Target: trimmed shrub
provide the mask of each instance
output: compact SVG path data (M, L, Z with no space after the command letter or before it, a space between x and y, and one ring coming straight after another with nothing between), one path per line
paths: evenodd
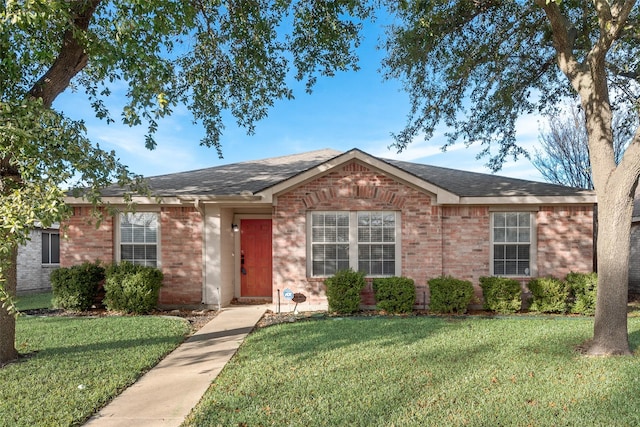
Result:
M522 304L520 283L516 280L502 277L480 277L480 285L483 291L483 297L484 301L483 308L500 313L514 313L521 309Z
M440 277L431 279L427 282L429 286L430 294L430 300L429 307L430 311L438 313L465 313L473 297L473 284L469 281L456 279L450 276L442 276Z
M377 278L373 280L373 288L377 304L376 305L379 310L383 310L392 313L407 313L412 312L416 299L416 292L413 279L403 277L388 277L386 278Z
M565 279L570 290L572 302L570 311L576 314L593 315L595 312L597 288L597 273L580 273L572 272L567 275Z
M341 270L325 280L327 299L328 299L329 311L345 314L349 314L358 310L361 302L361 292L365 285L364 273L360 272L356 272L351 269Z
M532 295L532 301L529 307L530 311L545 313L566 313L569 309L569 303L570 289L567 283L556 278L550 277L544 278L534 278L528 283L528 287Z
M157 305L159 294L159 290L162 285L163 273L158 269L153 267L137 265L127 262L123 262L119 264L113 264L106 269L105 292L104 303L108 310L138 314L146 314L153 310Z
M83 311L89 309L92 305L100 287L100 283L105 277L105 269L101 266L99 260L94 263L86 262L80 265L59 268L51 272L50 278L53 295L52 303L54 307L72 311Z

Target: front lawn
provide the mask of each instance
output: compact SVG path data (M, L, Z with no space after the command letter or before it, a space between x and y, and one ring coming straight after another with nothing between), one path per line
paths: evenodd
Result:
M282 324L258 330L249 336L236 355L213 384L187 421L186 426L230 425L351 426L513 426L588 425L625 426L640 425L640 360L636 357L590 358L581 355L574 349L592 335L592 317L522 317L474 318L470 317L340 318ZM640 318L630 318L629 325L632 349L640 345Z
M53 292L43 292L39 293L23 295L17 297L16 306L19 311L33 310L38 309L46 309L52 307Z
M188 323L182 320L153 316L69 317L55 316L51 317L21 316L17 319L16 342L18 350L27 356L0 369L0 425L5 426L60 426L79 425L156 363L183 340L189 329Z

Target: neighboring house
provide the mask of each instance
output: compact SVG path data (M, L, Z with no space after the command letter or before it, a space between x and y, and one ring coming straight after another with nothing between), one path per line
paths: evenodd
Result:
M24 245L19 247L17 261L17 294L23 294L32 293L51 290L51 285L49 277L51 272L59 267L60 259L60 246L59 227L57 224L48 229L38 228L30 232L30 240Z
M400 275L414 279L418 292L418 307L428 302L427 280L444 274L473 281L479 296L479 277L491 275L511 276L525 282L531 277L552 275L562 277L571 271L590 272L593 268L593 209L596 199L591 191L374 157L357 149L342 153L327 149L295 155L233 164L148 178L153 197L137 199L136 213L123 213L105 218L97 228L89 222L91 206L80 199L67 199L75 212L66 225L66 238L61 243L61 265L65 266L98 259L108 262L124 260L161 267L165 277L159 300L162 305L228 305L233 300L284 302L284 289L305 294L309 308L326 304L323 280L337 270L350 267L373 277ZM104 201L122 205L122 190L113 186L103 191ZM374 303L370 284L363 294L366 306Z
M636 193L636 198L634 204L634 208L632 217L630 258L629 263L629 294L634 297L640 297L640 187Z

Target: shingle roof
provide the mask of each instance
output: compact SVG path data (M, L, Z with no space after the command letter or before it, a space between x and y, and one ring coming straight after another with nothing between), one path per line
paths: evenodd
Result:
M495 175L464 171L441 167L394 160L383 160L388 163L461 197L487 197L510 196L567 196L579 194L587 194L591 191L552 184L518 179Z
M249 193L253 194L321 164L341 154L338 150L324 149L298 154L252 161L248 161L190 171L150 177L147 178L152 193L157 196L182 196L189 195L212 196L224 196L237 195ZM110 186L102 191L102 196L122 196L123 190L117 186Z
M293 177L339 156L344 153L330 149L323 149L299 154L231 164L184 172L151 177L147 178L152 193L157 196L185 196L189 195L208 196L227 196L257 193ZM378 158L378 159L432 184L461 197L528 196L572 196L593 193L589 191L551 184L465 171L402 161ZM123 195L123 190L115 185L103 190L102 195L106 197Z

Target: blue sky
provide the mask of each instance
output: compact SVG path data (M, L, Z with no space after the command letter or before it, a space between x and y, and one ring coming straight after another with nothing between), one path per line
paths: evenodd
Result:
M120 123L118 106L123 104L122 92L115 90L107 104L115 107L111 112L116 123L109 124L96 118L82 91L75 93L68 90L57 99L54 106L71 117L85 120L90 138L105 150L115 150L118 156L133 172L150 176L196 169L231 163L299 153L324 148L330 148L342 151L358 148L372 155L483 173L492 173L485 165L487 159L475 159L480 147L467 148L462 144L457 144L444 152L439 148L445 143L444 128L429 141L416 140L401 154L387 148L393 141L391 133L402 131L409 109L408 98L397 81L384 81L378 70L385 52L376 50L377 41L374 36L366 39L359 50L361 69L357 72L341 73L331 78L320 78L311 95L305 93L303 84L294 84L294 100L276 102L267 118L257 123L254 135L248 135L231 120L226 122L222 140L223 159L219 159L215 149L200 147L199 142L204 133L202 127L192 124L192 117L185 107L176 108L173 115L162 120L156 139L158 146L153 152L144 147L145 127L131 128ZM539 124L537 117L521 117L518 123L518 140L521 146L530 151L538 144ZM528 160L522 159L517 162L509 161L498 174L527 180L544 181L540 174Z

